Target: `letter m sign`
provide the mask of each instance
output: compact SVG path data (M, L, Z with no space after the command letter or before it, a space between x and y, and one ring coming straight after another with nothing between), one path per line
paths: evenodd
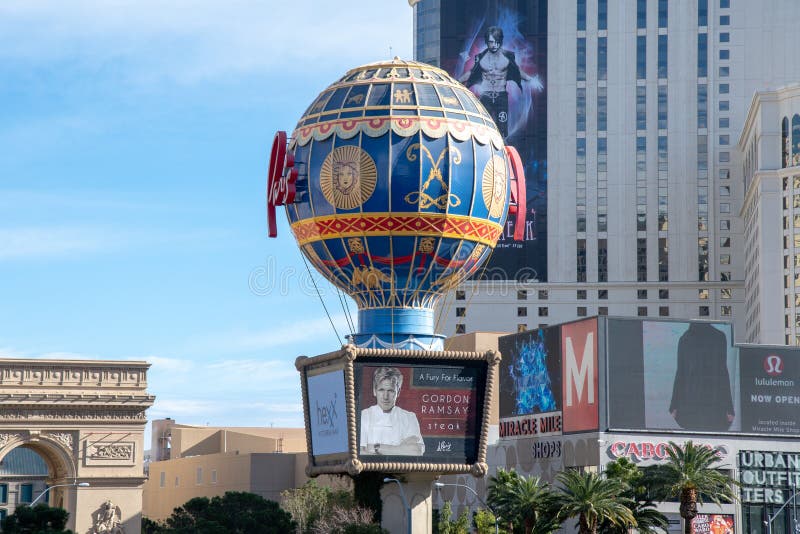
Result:
M580 432L598 430L598 369L597 346L597 318L584 321L562 325L561 329L563 413L564 432Z

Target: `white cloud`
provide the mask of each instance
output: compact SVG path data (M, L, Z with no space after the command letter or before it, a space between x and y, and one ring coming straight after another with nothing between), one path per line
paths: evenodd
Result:
M25 61L49 61L78 56L99 66L133 66L142 79L164 77L182 81L193 81L239 73L266 72L273 68L302 72L312 63L342 62L355 64L387 58L391 46L393 55L411 56L412 11L403 0L365 0L330 2L308 0L255 2L251 0L172 2L157 2L153 0L73 0L69 2L52 1L6 0L0 4L0 56Z
M72 257L91 252L109 253L131 248L194 243L220 244L230 237L227 231L216 229L204 229L193 231L150 230L146 229L133 230L93 226L28 226L9 228L0 228L0 262L12 260Z
M97 356L71 352L59 351L55 351L40 353L19 350L9 347L0 347L0 358L9 359L55 359L82 360L99 359Z
M51 257L75 254L99 249L109 242L101 233L91 228L71 227L23 227L21 228L0 228L0 261L10 259Z

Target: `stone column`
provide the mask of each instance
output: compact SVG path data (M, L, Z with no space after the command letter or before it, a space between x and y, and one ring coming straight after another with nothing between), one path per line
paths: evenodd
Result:
M383 505L382 520L382 527L386 529L392 534L429 534L432 530L432 484L436 477L428 472L395 477L401 484L392 481L386 482L380 491ZM411 509L411 529L409 529L408 518L408 513L405 502ZM404 494L406 501L402 500Z

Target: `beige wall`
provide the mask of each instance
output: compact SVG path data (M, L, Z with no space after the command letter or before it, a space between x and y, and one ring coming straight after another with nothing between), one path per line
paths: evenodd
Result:
M463 351L484 352L490 350L498 350L498 338L510 334L507 332L474 332L466 334L450 337L444 341L445 350L452 351ZM488 423L491 425L497 425L499 421L499 375L498 380L491 399L489 419ZM503 364L501 359L500 367L502 370Z

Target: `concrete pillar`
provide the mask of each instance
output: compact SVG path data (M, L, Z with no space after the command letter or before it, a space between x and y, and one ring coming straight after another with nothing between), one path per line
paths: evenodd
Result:
M386 482L380 491L383 505L382 518L382 527L386 529L392 534L429 534L432 530L432 484L436 477L432 474L426 473L404 475L403 477L393 477L399 479L401 484L392 481ZM411 507L411 527L409 530L408 513L405 503Z

